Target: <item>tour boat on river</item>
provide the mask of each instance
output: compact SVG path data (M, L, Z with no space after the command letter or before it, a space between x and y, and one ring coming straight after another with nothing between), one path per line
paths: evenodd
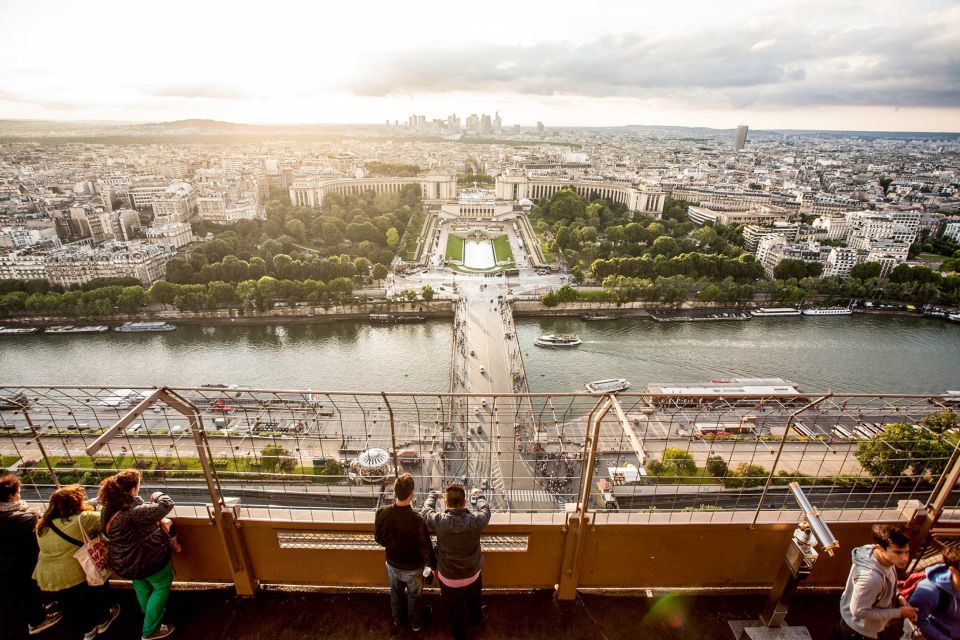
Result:
M620 392L630 388L631 383L622 377L617 379L607 379L590 382L585 384L585 388L592 394L601 395Z
M534 345L542 347L575 347L582 344L582 340L576 335L571 334L557 335L549 334L551 335L541 335L536 339Z
M45 333L50 334L62 334L85 333L100 333L107 332L110 328L106 325L88 325L84 326L66 325L58 325L45 328Z
M119 332L163 332L176 330L176 326L172 324L163 322L128 322L115 329Z
M795 316L801 316L801 310L791 307L787 307L785 308L761 308L751 311L751 315L754 317L772 317Z
M35 327L0 327L0 335L12 335L31 334L36 333L40 330Z
M810 307L803 310L802 313L805 316L829 316L850 315L854 312L848 307L838 307Z

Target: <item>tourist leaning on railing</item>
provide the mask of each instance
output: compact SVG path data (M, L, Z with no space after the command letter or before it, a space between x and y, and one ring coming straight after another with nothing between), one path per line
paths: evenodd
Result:
M120 613L119 605L109 606L107 586L89 586L84 570L74 555L84 543L84 538L95 538L101 530L100 514L87 504L85 490L79 485L69 485L56 490L51 496L48 508L37 525L37 537L39 544L39 558L33 576L42 591L47 592L58 602L67 622L87 640L93 640L98 633L104 633Z
M172 499L161 491L150 495L150 503L145 503L139 495L141 475L139 471L130 469L107 478L100 484L99 501L103 506L102 521L109 548L110 566L118 576L131 580L140 606L144 614L142 640L157 640L173 633L173 625L162 624L165 606L172 586L173 570L171 559L171 541L161 522L174 506Z
M17 634L10 627L10 614L14 613L26 619L30 636L39 633L59 622L63 614L57 612L48 614L44 608L39 588L31 575L36 565L39 551L35 530L39 516L21 500L21 483L18 477L6 474L0 478L0 590L4 595L4 608L10 608L2 618L4 626L16 637L22 633L22 627Z

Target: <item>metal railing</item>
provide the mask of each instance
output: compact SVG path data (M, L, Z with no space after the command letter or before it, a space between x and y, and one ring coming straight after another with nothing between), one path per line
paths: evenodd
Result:
M793 509L785 485L798 480L816 504L851 521L913 500L951 515L960 505L950 470L958 466L956 415L946 397L909 395L801 395L757 397L656 395L355 393L213 387L144 389L48 386L6 387L0 405L0 467L20 473L26 498L44 499L55 485L77 482L93 490L103 477L129 467L141 468L147 486L164 488L180 504L220 504L225 496L238 497L246 507L368 511L391 499L392 478L405 471L416 478L418 498L453 481L484 488L497 513L561 513L569 503L579 510L615 514L749 513L754 524L762 515Z

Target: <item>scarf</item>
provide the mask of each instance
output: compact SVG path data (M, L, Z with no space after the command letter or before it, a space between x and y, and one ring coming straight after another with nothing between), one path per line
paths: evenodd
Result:
M22 500L16 502L0 502L0 512L27 511L29 510L27 503Z

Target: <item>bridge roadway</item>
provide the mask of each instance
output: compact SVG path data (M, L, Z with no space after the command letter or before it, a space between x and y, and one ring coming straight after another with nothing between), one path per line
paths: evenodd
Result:
M555 510L558 503L537 484L529 464L523 459L515 444L514 425L531 409L506 398L494 399L488 396L459 400L452 408L453 433L466 445L465 460L460 461L461 475L467 475L467 488L478 487L485 478L491 486L486 493L493 509L510 507L514 510ZM506 303L507 287L496 278L466 277L458 280L460 296L455 323L452 392L478 394L513 394L518 381L526 388L517 364L511 365L511 353L517 351L516 338L510 306Z

